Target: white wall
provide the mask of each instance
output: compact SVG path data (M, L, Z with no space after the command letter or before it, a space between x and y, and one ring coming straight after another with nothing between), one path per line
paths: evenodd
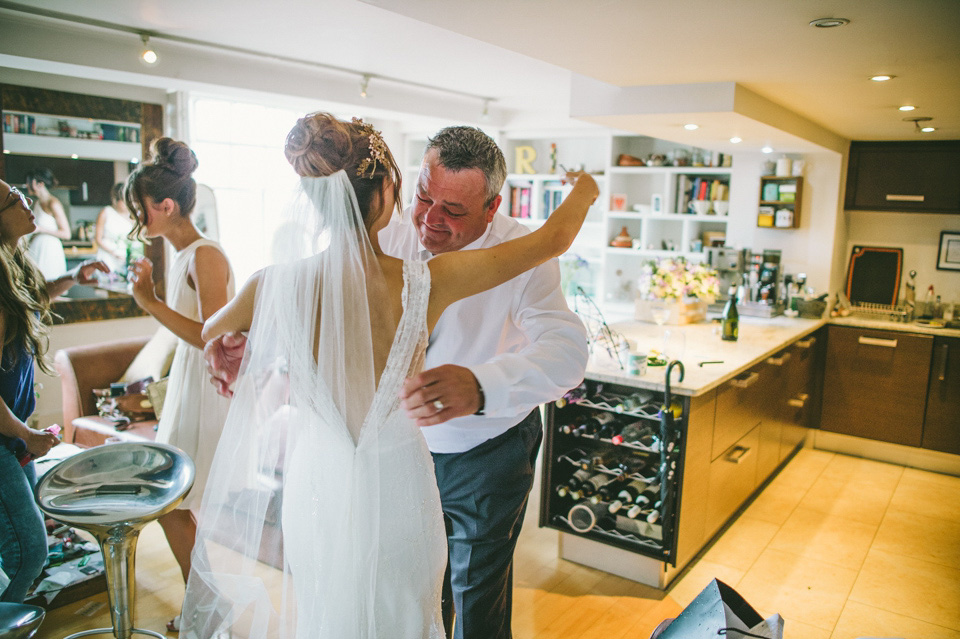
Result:
M54 326L50 333L48 356L52 362L53 356L57 350L69 347L144 336L152 336L160 325L151 317L137 317L93 322L83 322ZM34 416L39 426L44 428L54 423L61 424L63 420L61 386L59 377L51 377L36 369L36 381L44 385L40 391Z

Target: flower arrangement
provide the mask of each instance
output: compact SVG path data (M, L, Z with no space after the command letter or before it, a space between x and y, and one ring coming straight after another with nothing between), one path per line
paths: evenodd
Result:
M711 304L719 295L719 281L715 271L701 264L690 263L683 258L665 258L646 262L643 266L639 284L639 295L640 299L681 301L687 298L695 298Z

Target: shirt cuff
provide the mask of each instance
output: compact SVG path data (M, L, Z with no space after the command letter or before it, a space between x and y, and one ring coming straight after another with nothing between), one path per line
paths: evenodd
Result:
M495 416L498 410L502 410L505 396L500 374L496 366L489 364L483 364L469 368L477 380L483 394L484 404L482 414L488 416Z

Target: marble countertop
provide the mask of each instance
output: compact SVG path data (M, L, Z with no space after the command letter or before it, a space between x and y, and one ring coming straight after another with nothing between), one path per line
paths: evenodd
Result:
M928 324L920 324L915 321L908 323L890 321L886 319L854 315L846 317L830 318L829 323L835 325L914 333L948 337L960 337L960 329L933 326Z
M678 359L684 364L685 374L683 382L677 381L678 374L675 369L671 383L671 391L679 395L698 396L711 390L781 350L787 345L810 334L825 324L826 320L788 318L782 317L768 318L740 317L739 340L735 342L724 342L720 336L719 323L703 322L681 326L663 326L635 321L627 321L611 324L611 328L626 337L641 354L660 349L665 343L663 337L664 330L670 332L666 345L680 341L673 359ZM642 388L665 390L665 366L649 367L643 375L630 375L625 368L621 369L618 361L604 352L595 352L587 366L587 376L592 379Z

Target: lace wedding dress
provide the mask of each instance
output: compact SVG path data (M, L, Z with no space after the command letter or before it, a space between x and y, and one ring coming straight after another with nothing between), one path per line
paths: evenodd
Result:
M403 312L397 324L390 323L386 289L358 219L342 227L338 211L357 208L347 178L337 174L326 178L303 178L301 211L321 216L320 224L304 218L288 228L287 241L302 244L304 237L315 239L312 257L267 269L260 280L253 323L241 374L204 498L193 565L185 599L181 635L187 639L236 635L258 639L442 639L440 596L446 560L446 539L431 457L421 433L399 406L398 393L404 379L422 368L427 339L426 312L430 289L429 270L423 262L403 263ZM381 376L376 382L373 342L397 325Z

